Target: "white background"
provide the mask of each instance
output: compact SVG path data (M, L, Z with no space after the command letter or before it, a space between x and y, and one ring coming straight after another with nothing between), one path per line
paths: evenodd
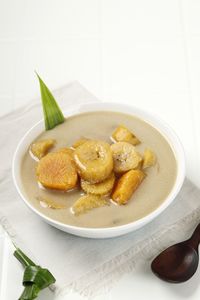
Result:
M38 72L52 90L72 80L78 80L87 88L103 101L115 101L132 104L155 112L168 122L177 132L185 148L187 164L187 176L200 187L200 141L199 137L200 125L200 0L48 0L0 0L0 99L1 105L0 116L25 104L31 99L39 95L39 88L34 69ZM130 297L136 295L135 288L131 290L130 277L122 280L120 287L109 299L118 299L117 295L126 290ZM173 294L160 286L162 294L166 295L167 299L179 299L178 293ZM188 299L197 299L197 294L193 294L186 297ZM143 277L138 275L135 281L140 282Z

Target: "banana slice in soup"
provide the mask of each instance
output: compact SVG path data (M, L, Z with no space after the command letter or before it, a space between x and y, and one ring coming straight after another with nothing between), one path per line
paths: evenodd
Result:
M115 176L113 172L108 178L101 182L92 184L82 179L81 180L81 186L83 190L87 193L98 195L108 195L112 191L115 181Z
M105 199L102 197L98 195L94 195L88 194L81 197L76 201L72 207L72 212L77 216L81 214L85 213L95 208L98 208L107 205L109 205L109 202Z
M117 142L127 142L134 145L140 144L140 140L136 137L134 133L132 132L127 128L123 125L120 125L120 126L116 128L114 132L112 134L112 139L113 139Z
M30 147L30 151L33 156L39 160L47 154L49 150L53 147L56 141L52 139L44 139L46 140L42 140L32 143Z
M150 149L146 148L148 149L145 149L143 161L143 169L145 169L149 167L154 166L156 162L156 156L154 152Z
M123 173L132 169L136 169L139 165L142 160L142 156L136 151L134 146L132 144L125 142L119 142L111 145L111 150L113 155L114 163L114 171L117 173Z
M113 160L112 153L110 147L108 143L102 141L90 140L81 145L75 149L74 154L74 158L81 178L91 183L95 183L100 182L108 178L111 173L113 169Z

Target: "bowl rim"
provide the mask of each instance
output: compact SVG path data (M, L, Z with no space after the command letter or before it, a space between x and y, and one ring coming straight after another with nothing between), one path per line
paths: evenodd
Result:
M177 172L174 184L170 192L162 203L154 210L140 219L121 225L110 227L83 227L62 223L47 216L36 209L21 190L18 183L17 165L22 163L16 159L20 149L33 130L44 122L44 118L36 123L23 135L18 144L14 153L12 161L12 175L14 183L19 195L27 206L35 213L47 222L58 228L64 228L68 231L72 231L92 233L105 233L109 231L110 234L115 233L118 231L124 231L129 232L141 227L150 222L158 216L173 202L180 190L183 184L185 176L185 156L182 144L179 138L172 128L156 114L151 112L148 110L139 108L135 106L124 104L117 102L88 102L71 106L70 108L62 111L66 118L72 116L87 112L104 111L120 112L138 117L152 126L160 133L162 134L172 148L177 164ZM97 108L91 110L92 106Z

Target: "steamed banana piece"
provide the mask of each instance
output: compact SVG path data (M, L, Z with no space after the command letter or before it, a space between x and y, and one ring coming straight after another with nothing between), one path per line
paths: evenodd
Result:
M123 175L122 175L117 184L112 195L112 200L113 200L119 204L122 205L122 204L126 204L127 202L131 197L135 190L136 190L143 180L145 176L145 174L140 170L131 170L129 171Z
M59 203L57 203L57 201L47 198L37 198L37 200L39 200L40 205L45 208L48 208L46 207L53 209L65 209L67 208L66 205Z
M108 143L102 141L90 140L81 145L75 149L74 154L74 158L81 178L91 183L95 183L100 182L106 179L111 173L113 169L113 162L112 153L110 147Z
M47 140L42 140L35 142L32 145L31 143L30 150L31 154L36 158L40 160L43 157L47 154L48 150L49 150L54 146L55 142L55 140L51 139L45 139Z
M145 149L144 153L143 162L142 168L144 169L152 166L155 165L156 161L156 156L153 151L149 149Z
M67 147L62 147L64 148L60 148L55 151L57 153L62 153L60 152L65 153L69 154L73 159L74 149Z
M107 200L100 196L96 195L95 195L88 194L81 197L76 201L72 207L72 212L76 215L78 216L79 215L87 212L95 208L98 208L109 204Z
M113 172L110 177L109 177L103 181L95 184L90 183L82 179L81 180L81 186L83 190L87 193L98 195L107 195L111 192L115 182L115 176Z
M118 142L116 143L111 145L111 150L113 155L114 163L114 171L117 173L123 173L132 169L136 169L139 165L142 160L142 156L136 151L134 146L129 143L125 142Z
M72 146L74 148L76 148L88 141L90 139L84 138L80 138L80 139L74 142Z
M117 142L127 142L131 144L136 145L140 143L140 140L128 129L125 126L121 125L120 126L116 128L114 132L112 134L112 138Z

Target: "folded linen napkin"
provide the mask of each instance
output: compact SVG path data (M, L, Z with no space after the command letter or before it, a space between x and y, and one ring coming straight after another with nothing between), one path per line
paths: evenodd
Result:
M137 262L142 261L149 264L149 260L161 250L173 242L186 238L190 232L200 219L200 192L189 180L185 180L183 187L177 198L167 210L152 222L143 228L137 231L118 238L99 240L82 238L71 235L58 230L45 223L41 219L28 209L18 195L13 183L11 173L11 160L19 140L26 131L37 121L42 118L42 113L40 101L38 100L4 117L0 118L0 130L1 134L0 145L0 222L10 236L12 240L36 262L48 268L53 273L57 280L54 291L58 293L65 293L72 290L76 291L89 298L103 291L107 291L116 281L120 276L134 268ZM86 90L78 82L74 82L54 92L55 96L62 108L66 109L73 105L88 102L99 101Z

